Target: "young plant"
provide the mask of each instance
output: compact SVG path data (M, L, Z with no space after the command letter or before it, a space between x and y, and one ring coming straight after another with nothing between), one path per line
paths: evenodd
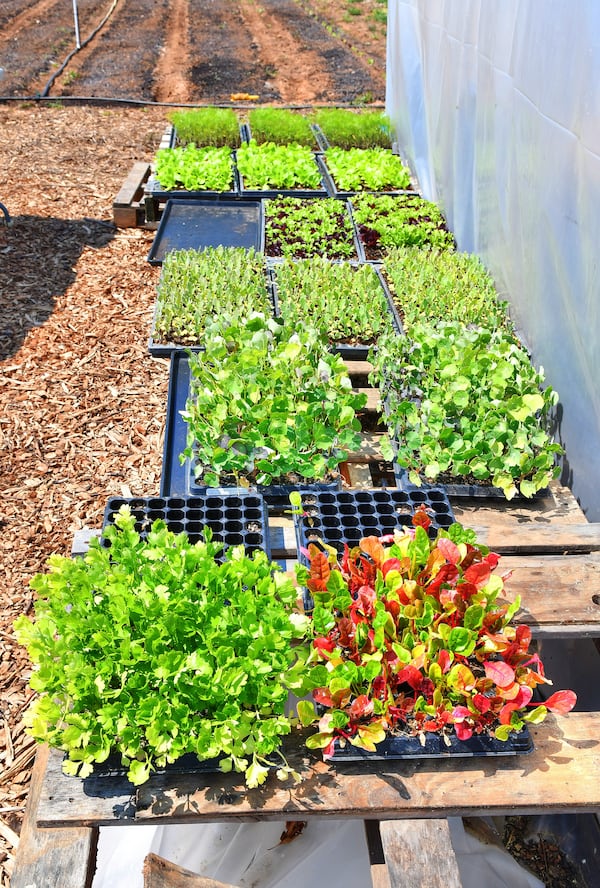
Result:
M298 112L282 108L263 107L252 109L248 115L252 140L259 144L270 142L280 145L296 144L306 146L312 149L316 148L316 141L308 119Z
M259 253L241 248L230 248L219 246L201 251L189 250L175 250L166 255L160 275L153 332L153 341L194 346L203 342L207 324L215 318L224 315L233 318L242 319L257 311L267 314L272 311L272 305L267 289L264 257Z
M373 111L356 111L339 108L324 108L318 110L313 118L327 139L329 145L345 149L356 148L366 149L377 148L391 148L391 124L389 119L383 112Z
M508 303L499 299L492 277L476 255L445 250L435 247L417 250L410 248L401 247L389 249L386 253L383 266L383 272L395 303L402 316L405 329L420 321L457 320L466 325L475 324L493 329L500 328L512 330L512 326L508 313Z
M379 336L393 331L392 318L384 291L374 268L369 265L355 267L347 263L333 263L323 258L295 261L286 261L275 267L278 306L282 317L293 329L300 329L307 321L322 330L330 345L337 344L357 345L362 344L375 344Z
M38 695L27 717L31 735L68 753L62 769L69 775L87 776L112 753L118 753L132 783L143 784L154 770L193 752L201 760L219 758L222 771L240 771L251 788L263 782L283 736L290 733L294 721L285 714L289 688L304 663L303 648L292 643L304 635L306 618L296 612L297 589L260 551L246 558L242 547L229 548L220 562L221 544L213 543L208 532L205 541L191 544L185 534L173 534L163 521L156 521L142 541L127 505L104 532L109 548L93 539L84 558L49 557L49 573L36 575L30 583L37 595L34 623L22 614L15 623L16 638L25 646L35 667L29 684ZM280 778L295 775L280 754Z
M242 144L236 153L238 171L243 179L243 185L246 190L294 189L323 190L321 175L313 153L308 147L301 145L279 145L269 142L259 145L254 142Z
M325 160L338 192L355 192L366 191L381 192L406 189L411 188L410 171L402 162L400 158L389 150L380 148L362 149L357 148L347 149L332 147L325 152Z
M270 257L303 258L321 256L331 259L357 258L351 220L345 204L333 198L321 198L305 199L290 197L284 197L265 201L265 250Z
M347 546L339 563L337 556L309 544L310 567L298 566L298 581L307 587L315 601L312 616L312 650L305 686L310 688L319 713L308 700L298 703L298 714L303 725L317 725L317 732L306 740L308 748L322 749L325 759L333 755L336 745L350 744L373 752L387 736L402 735L419 736L424 744L427 733L439 734L450 743L452 735L464 742L477 735L488 735L504 742L528 723L539 724L549 711L565 715L577 702L573 691L557 691L542 705L532 701L536 686L549 683L538 655L530 650L531 632L528 626L510 624L521 603L503 601L504 579L494 573L499 557L477 542L474 532L455 524L431 540L427 532L430 520L423 508L413 516L414 527L386 538L366 537L351 551Z
M452 233L448 231L445 218L436 205L416 195L383 195L359 194L352 198L352 213L365 249L367 259L374 260L385 258L386 253L391 247L432 245L443 249L454 249L454 239Z
M230 108L207 107L199 109L181 109L171 113L170 120L174 127L178 145L184 146L190 143L195 144L198 148L206 146L236 148L241 144L239 121L234 110Z
M530 498L560 472L555 456L563 451L548 435L549 413L559 398L551 387L541 388L544 381L543 369L535 370L527 353L508 331L466 327L460 321L413 324L407 337L381 337L377 351L371 357L375 367L370 380L379 385L388 432L392 440L383 442L384 455L407 471L410 482L417 485L439 479L443 482L486 484L501 488L508 500L518 493Z
M168 191L179 189L190 191L209 191L224 192L233 189L233 165L231 152L228 147L208 147L198 148L192 143L184 147L159 149L156 156L156 176L162 189Z
M280 321L257 315L244 322L218 322L207 328L205 353L190 356L190 393L183 416L188 425L187 446L181 458L193 460L198 482L217 487L222 478L233 477L237 484L299 483L304 479L321 480L337 469L349 452L360 448L360 425L355 413L365 405L366 396L353 392L346 367L341 358L328 352L318 332L308 325L295 332Z

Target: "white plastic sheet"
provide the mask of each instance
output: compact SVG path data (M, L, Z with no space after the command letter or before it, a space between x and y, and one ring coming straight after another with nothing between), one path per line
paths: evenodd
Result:
M596 240L600 225L600 4L595 0L393 0L388 5L387 109L396 127L399 144L418 177L425 196L440 203L457 238L459 249L479 254L492 273L532 351L534 362L544 367L547 380L560 394L558 438L567 450L562 479L571 486L591 520L600 521L600 279Z
M372 884L363 824L360 820L322 820L310 820L304 831L289 844L278 844L284 823L178 825L162 827L144 826L110 827L99 831L98 866L92 888L143 888L142 868L145 856L151 851L193 872L244 888L303 888L307 886L328 885L337 888L364 888ZM465 832L461 818L450 818L450 831L464 888L543 888L543 883L527 872L502 848L488 844Z

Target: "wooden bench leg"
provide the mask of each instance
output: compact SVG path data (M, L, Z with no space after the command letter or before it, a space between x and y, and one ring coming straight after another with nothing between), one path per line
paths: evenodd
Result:
M15 860L15 865L10 884L12 888L81 888L89 888L95 871L98 828L62 828L38 829L36 823L37 811L41 788L49 753L48 747L41 745L36 755L28 799Z
M417 820L383 821L378 824L382 850L385 861L389 888L462 888L462 882L450 836L448 821L444 819L424 819ZM374 888L382 888L386 883L373 881ZM374 875L379 879L384 878L378 868Z

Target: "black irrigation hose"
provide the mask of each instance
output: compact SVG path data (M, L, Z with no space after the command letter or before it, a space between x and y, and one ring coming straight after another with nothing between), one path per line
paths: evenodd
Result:
M107 13L101 21L81 44L70 52L59 67L53 74L46 84L39 97L44 98L48 97L51 88L57 78L64 70L72 58L91 41L106 23L114 11L119 1L120 0L113 0L110 8Z
M249 104L204 102L200 103L162 102L144 99L88 96L51 96L36 94L27 96L0 96L0 103L11 102L33 102L87 104L93 105L98 104L126 105L131 106L198 108L236 108L241 110L261 107L262 103L256 102ZM314 108L356 108L367 107L373 109L386 107L383 102L370 103L366 105L354 102L335 102L333 103L316 103L277 105L277 108L292 110L300 110Z

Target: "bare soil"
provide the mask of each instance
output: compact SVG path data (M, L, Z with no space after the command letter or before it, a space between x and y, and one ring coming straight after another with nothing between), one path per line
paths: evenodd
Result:
M72 5L64 0L4 0L0 5L0 67L5 69L0 98L0 199L9 209L14 225L0 228L0 550L3 582L0 604L0 888L8 886L28 791L35 744L26 734L22 718L30 700L28 659L13 638L12 623L20 613L32 614L33 596L28 584L52 552L69 554L74 533L81 528L100 529L105 503L110 496L154 495L159 492L169 364L146 353L159 270L145 261L154 233L139 229L115 229L111 204L135 160L152 161L167 121L165 108L35 102L74 47ZM342 4L303 0L117 0L110 18L93 40L71 59L46 93L51 97L100 97L176 103L231 103L231 93L258 95L258 101L301 105L383 100L385 81L385 27L370 20L368 11L382 4L363 0L364 15L348 17ZM77 0L82 42L111 9L111 0Z
M5 0L0 11L0 66L6 70L1 92L9 97L64 96L97 97L180 103L229 102L232 94L256 95L261 102L304 104L383 101L385 86L385 27L371 16L382 6L373 0L362 0L361 15L349 15L345 5L305 0L154 0L77 0L81 48L63 65L76 46L72 5L61 0ZM107 20L89 42L85 42L107 16Z

